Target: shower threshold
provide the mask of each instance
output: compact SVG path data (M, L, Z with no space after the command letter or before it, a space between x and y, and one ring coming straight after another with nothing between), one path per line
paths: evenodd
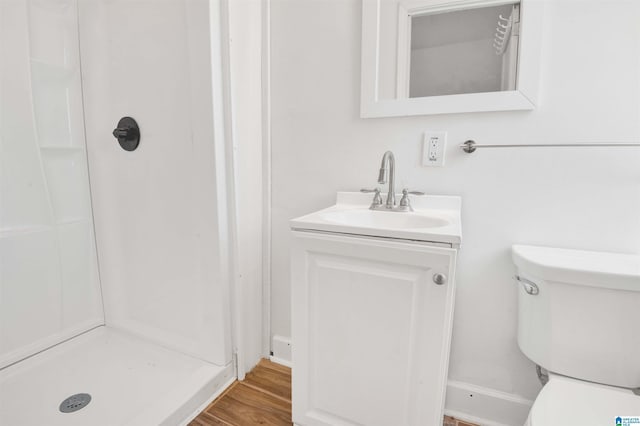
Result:
M185 424L234 380L233 365L221 367L159 346L114 329L102 326L81 335L0 371L0 425L23 426L69 426L154 425L173 426ZM81 410L65 413L60 411L61 402L75 394L90 394L91 400Z

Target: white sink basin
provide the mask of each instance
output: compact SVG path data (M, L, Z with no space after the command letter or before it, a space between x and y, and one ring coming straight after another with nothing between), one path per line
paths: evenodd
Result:
M420 213L412 212L393 212L377 211L366 209L351 209L353 210L331 211L324 212L321 217L328 222L345 225L377 228L400 229L414 229L433 228L445 226L451 224L448 220L438 217L425 215Z
M371 194L367 194L348 192L339 192L334 206L291 220L290 224L292 229L298 231L316 231L336 233L442 243L454 247L459 247L461 240L461 229L460 220L461 198L456 196L411 196L411 202L415 212L388 212L368 209L373 198ZM398 193L397 200L402 197Z

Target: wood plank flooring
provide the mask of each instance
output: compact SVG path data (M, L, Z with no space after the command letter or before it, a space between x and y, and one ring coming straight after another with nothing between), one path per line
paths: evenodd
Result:
M479 425L466 422L453 418L454 417L445 416L443 426L479 426Z
M244 381L234 383L191 422L189 426L215 426L219 425L232 426L241 426L262 425L277 426L292 425L291 416L291 369L265 360L261 360L259 364L246 376Z
M261 360L259 364L246 376L244 381L234 383L191 422L188 426L247 426L258 425L279 426L292 425L291 416L291 369L265 360ZM444 417L444 426L478 426L449 417Z

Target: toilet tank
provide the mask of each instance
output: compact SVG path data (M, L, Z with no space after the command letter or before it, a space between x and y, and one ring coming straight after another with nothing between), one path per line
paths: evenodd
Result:
M518 344L523 353L537 364L552 372L588 381L629 388L640 388L640 256L520 245L513 245L512 254L520 282L518 286Z

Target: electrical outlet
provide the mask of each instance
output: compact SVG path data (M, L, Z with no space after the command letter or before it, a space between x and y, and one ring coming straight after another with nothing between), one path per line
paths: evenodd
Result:
M423 146L422 162L423 166L434 167L444 167L444 159L446 147L446 132L442 131L428 131L424 133Z

